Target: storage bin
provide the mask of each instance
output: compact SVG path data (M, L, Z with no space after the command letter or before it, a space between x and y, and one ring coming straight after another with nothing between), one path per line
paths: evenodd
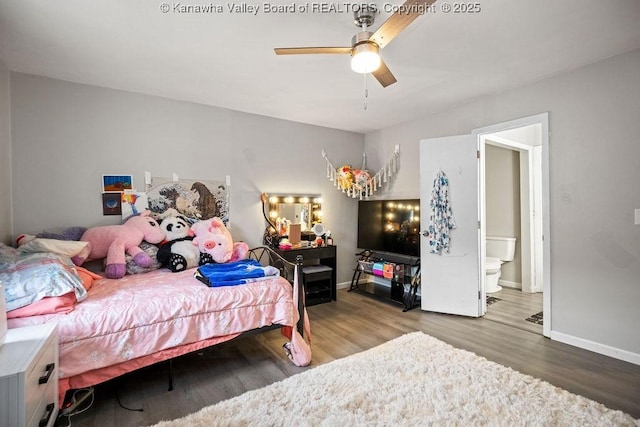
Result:
M372 274L373 272L373 264L375 263L368 261L360 260L358 261L359 265L359 269L364 272L367 273Z
M393 279L399 281L404 282L405 271L404 264L394 264L393 277Z
M383 276L384 264L386 263L382 262L375 262L373 265L373 274L377 276Z
M388 279L392 279L394 276L395 264L391 263L385 263L383 267L383 277Z

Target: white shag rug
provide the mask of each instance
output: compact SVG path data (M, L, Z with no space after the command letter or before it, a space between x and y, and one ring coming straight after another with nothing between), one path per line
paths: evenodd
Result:
M467 351L458 349L420 332L407 334L371 349L306 371L281 381L205 408L184 418L158 423L155 427L266 426L384 426L405 425L468 426L475 425L504 426L640 426L640 421L620 411L612 410L601 404L485 359Z

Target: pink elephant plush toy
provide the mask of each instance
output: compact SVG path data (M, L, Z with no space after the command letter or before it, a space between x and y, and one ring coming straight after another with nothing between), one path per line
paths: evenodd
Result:
M207 253L211 256L216 263L223 263L246 259L248 254L249 249L247 244L243 242L234 242L230 233L220 218L215 217L210 219L198 221L191 226L191 233L195 236L193 240L193 244L198 246L200 252Z
M77 257L73 259L75 264L79 265L88 260L106 258L105 275L109 278L115 279L123 277L126 272L125 252L129 254L137 265L141 267L149 267L153 261L139 246L143 240L156 245L165 239L165 234L156 221L150 215L150 211L146 210L140 214L129 217L122 225L101 226L90 228L85 231L79 240L89 242L90 251L86 259Z

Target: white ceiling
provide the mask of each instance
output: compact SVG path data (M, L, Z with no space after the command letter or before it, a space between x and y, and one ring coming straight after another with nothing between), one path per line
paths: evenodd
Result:
M0 58L10 70L70 81L178 99L323 126L364 133L397 124L452 107L474 97L506 90L640 47L640 0L487 0L479 2L480 13L442 13L442 5L457 3L436 1L436 12L422 15L381 51L383 58L399 82L384 89L368 75L368 109L364 110L364 77L351 71L347 55L275 56L273 47L324 46L349 46L352 37L357 31L348 2L314 2L341 10L324 13L265 13L262 1L246 1L262 7L256 15L230 12L228 7L241 1L203 0L168 1L170 12L161 13L159 0L0 0ZM222 13L178 13L176 5L222 5ZM269 0L270 5L311 4L306 0ZM379 9L403 3L399 0L389 2L375 1ZM390 14L382 12L377 16L374 31Z

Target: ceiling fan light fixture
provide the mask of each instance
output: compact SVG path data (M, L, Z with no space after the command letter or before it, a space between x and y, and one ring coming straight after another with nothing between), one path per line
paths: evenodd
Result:
M373 43L366 42L354 46L352 53L351 66L352 70L358 73L364 74L373 72L379 68L381 64L381 59L379 53L379 49L377 45Z

